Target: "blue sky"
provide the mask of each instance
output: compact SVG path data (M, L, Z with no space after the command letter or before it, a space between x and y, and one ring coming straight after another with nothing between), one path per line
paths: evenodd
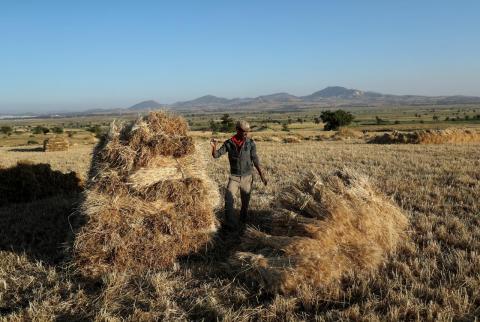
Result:
M80 110L90 108L125 107L146 99L154 99L163 103L191 99L207 94L232 98L286 91L296 95L305 95L331 85L396 94L449 95L453 94L480 95L480 1L408 1L247 1L54 1L0 0L0 112Z

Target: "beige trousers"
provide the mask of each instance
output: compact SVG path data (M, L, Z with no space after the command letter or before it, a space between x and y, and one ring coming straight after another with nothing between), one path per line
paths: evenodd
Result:
M225 194L225 216L227 226L234 228L238 228L240 224L240 221L243 222L246 220L250 198L250 196L253 180L253 176L252 174L243 176L230 175ZM234 211L234 197L238 192L240 188L241 206L240 217L237 216Z

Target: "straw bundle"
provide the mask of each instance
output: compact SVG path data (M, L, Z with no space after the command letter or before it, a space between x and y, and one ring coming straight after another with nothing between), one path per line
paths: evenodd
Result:
M243 252L237 252L230 260L231 265L239 270L244 277L254 281L269 292L280 292L285 293L294 292L301 283L317 287L326 286L337 281L348 272L365 273L374 271L396 247L403 237L408 221L403 212L389 200L374 190L366 177L361 176L349 170L342 170L320 178L314 174L308 175L299 183L285 189L279 196L277 203L277 209L264 223L262 228L269 233L249 228L243 238Z
M301 142L301 139L295 136L286 136L288 137L284 137L283 140L284 143L297 143Z
M204 160L193 143L192 138L187 135L188 126L183 118L162 112L152 112L148 116L119 128L113 122L108 135L96 146L90 172L90 177L81 210L88 220L77 236L74 247L76 263L80 271L87 275L96 276L112 271L130 271L139 272L171 266L178 257L198 250L206 245L217 230L218 224L214 214L214 208L218 206L219 197L217 188L204 172Z
M334 140L351 139L359 139L363 137L364 135L360 132L352 129L346 128L341 128L334 134L333 138Z
M266 141L277 142L282 142L282 139L280 137L274 136L270 136L272 137L266 137L265 141L266 139Z
M53 138L46 139L44 140L43 147L45 152L58 151L64 151L68 150L69 146L69 143L67 139L62 137L51 137Z
M410 144L433 144L456 143L469 143L480 142L480 133L474 130L449 128L451 129L439 130L432 130L434 129L401 133L403 132L394 131L390 134L388 133L372 138L369 143L380 144L395 144L399 143Z
M260 142L265 141L264 137L262 136L254 136L256 137L252 137L251 139L257 142Z

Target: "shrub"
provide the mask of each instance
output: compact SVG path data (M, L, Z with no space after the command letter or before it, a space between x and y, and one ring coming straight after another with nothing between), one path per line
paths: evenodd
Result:
M97 125L90 126L87 130L95 135L95 137L101 137L103 135L103 131L100 125L97 124Z
M64 131L65 130L61 127L57 126L55 127L54 127L51 129L53 133L58 134L62 134Z
M330 111L326 111L322 112L320 116L321 120L325 123L324 129L327 130L338 130L341 126L345 126L350 124L353 121L354 117L350 112L347 112L342 110L338 110L334 112Z
M1 127L0 128L0 132L1 132L7 135L10 135L13 131L12 127L8 126L3 126Z
M47 128L43 126L37 126L33 128L32 131L33 134L45 134L50 132L51 131Z

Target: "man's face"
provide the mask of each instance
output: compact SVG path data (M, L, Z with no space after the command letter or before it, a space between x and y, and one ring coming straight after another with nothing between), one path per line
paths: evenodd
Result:
M237 129L237 135L241 138L246 138L248 134L248 132L244 131L241 129Z

